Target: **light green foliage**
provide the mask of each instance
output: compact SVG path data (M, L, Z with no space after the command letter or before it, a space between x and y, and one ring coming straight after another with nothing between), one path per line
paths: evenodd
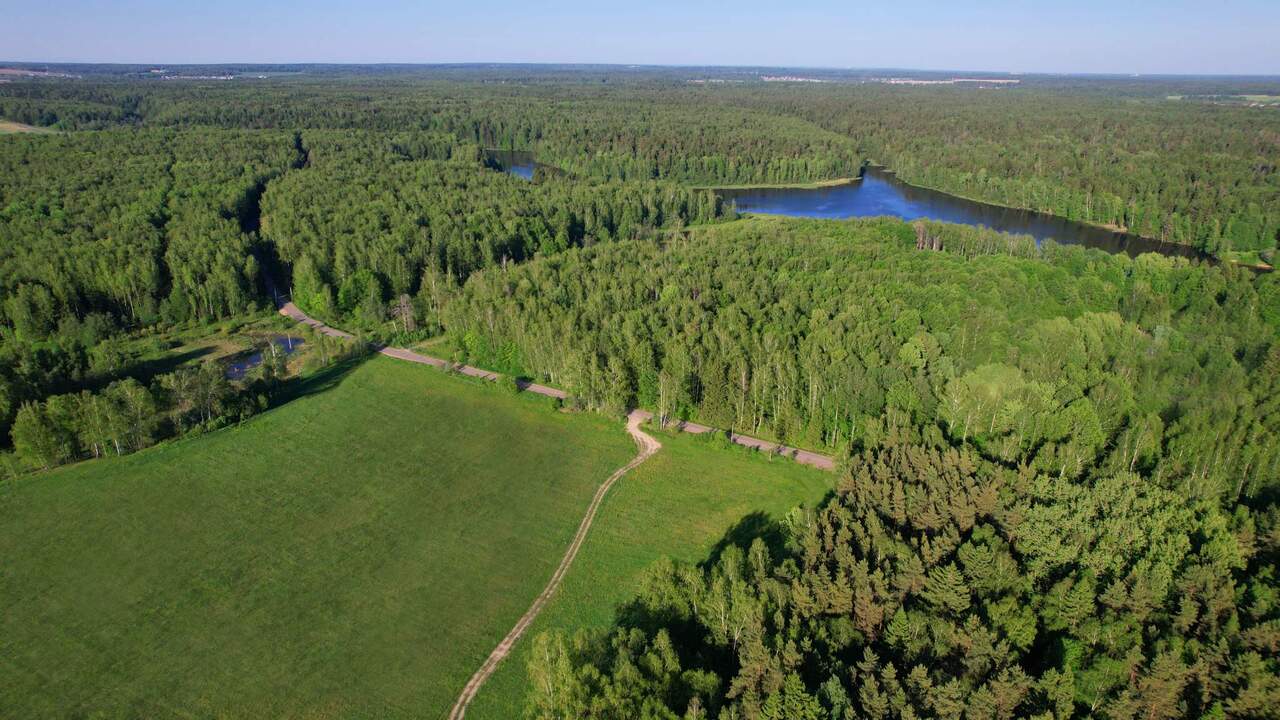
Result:
M1277 328L1263 316L1259 290L1271 282L1242 271L1145 256L1136 260L1050 244L1035 257L916 251L910 225L884 219L842 222L752 219L704 228L666 243L624 243L576 250L512 267L481 271L445 309L445 324L476 363L515 369L566 387L592 407L616 406L625 397L648 398L660 416L689 418L751 434L846 452L902 441L970 443L991 459L1065 477L1079 477L1099 464L1117 473L1140 470L1181 482L1199 496L1255 494L1280 482L1280 445L1265 439L1280 429L1280 408L1274 399L1280 361L1273 361Z

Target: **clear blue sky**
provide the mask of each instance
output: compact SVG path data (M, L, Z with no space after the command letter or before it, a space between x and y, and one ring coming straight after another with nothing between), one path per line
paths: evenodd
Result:
M1038 0L878 0L745 0L735 3L694 0L640 0L619 5L601 0L455 0L370 0L362 3L333 0L50 0L3 0L0 4L0 60L166 63L263 62L570 62L878 67L1064 72L1280 74L1280 0L1084 0L1045 2Z

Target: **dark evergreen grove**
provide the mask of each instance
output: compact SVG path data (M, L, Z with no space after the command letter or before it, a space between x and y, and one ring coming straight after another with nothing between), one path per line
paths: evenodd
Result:
M564 386L578 405L616 414L631 406L827 451L841 458L830 498L694 565L660 560L608 632L543 635L533 652L531 718L1255 718L1280 714L1280 400L1280 282L1274 274L1149 255L1134 259L959 226L877 219L841 223L740 217L706 186L824 181L856 174L867 160L890 164L907 180L990 201L1106 224L1221 254L1274 252L1280 227L1280 112L1166 99L1207 90L1195 82L1028 81L1023 88L891 88L844 79L823 85L691 84L693 71L499 70L337 72L262 82L160 84L127 77L0 84L0 117L56 128L59 134L0 136L0 429L30 468L144 448L163 437L233 421L263 407L279 367L248 389L227 383L218 366L193 364L140 380L120 349L126 343L164 345L165 332L267 310L267 269L302 308L338 326L407 341L442 335L471 363ZM555 169L527 182L493 169L489 148L526 149Z

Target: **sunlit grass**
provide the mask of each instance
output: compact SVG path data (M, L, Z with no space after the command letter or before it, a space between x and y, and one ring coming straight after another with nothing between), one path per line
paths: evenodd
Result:
M356 716L433 717L445 712L465 680L525 609L549 577L599 482L634 454L634 445L616 420L553 412L545 399L514 396L428 368L378 358L341 376L312 378L312 392L244 425L115 460L93 461L0 487L0 713L7 717L103 716L346 717Z
M736 541L747 537L763 523L780 518L799 503L815 506L832 486L832 475L780 458L771 458L738 448L723 449L695 436L657 434L664 446L659 453L618 483L605 501L588 540L556 596L525 637L474 700L466 716L478 720L505 720L522 717L528 682L528 652L533 637L551 627L570 631L585 627L608 627L614 619L615 610L634 595L645 570L661 555L695 562L706 558L710 550L732 530Z

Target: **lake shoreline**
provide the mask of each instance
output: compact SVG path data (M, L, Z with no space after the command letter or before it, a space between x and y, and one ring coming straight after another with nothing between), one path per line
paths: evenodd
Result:
M901 178L897 171L889 167L875 163L868 163L868 167L874 167L881 172L892 174L897 181L909 187L945 194L957 198L994 207L1037 214L1090 226L1115 233L1125 235L1152 243L1192 248L1197 249L1192 245L1164 241L1139 234L1124 227L1108 223L1102 223L1086 220L1073 219L1054 213L1022 206L1004 204L970 196L944 189L908 181Z
M765 188L717 191L724 200L732 201L740 212L834 219L854 217L891 216L909 220L924 219L986 227L1001 232L1030 235L1040 242L1051 238L1063 244L1078 244L1133 256L1148 252L1197 260L1214 260L1210 256L1189 245L1161 242L1046 213L990 203L904 182L889 168L870 162L863 166L858 183L810 188Z
M857 176L836 178L800 183L753 183L733 185L691 185L692 189L719 194L726 199L731 199L733 194L757 191L791 191L824 190L861 184L870 169L882 176L891 176L893 182L910 189L934 194L997 210L1020 213L1106 232L1125 239L1125 244L1136 242L1148 247L1144 252L1154 252L1159 254L1240 267L1256 272L1272 272L1274 267L1264 262L1248 262L1226 256L1207 253L1193 245L1160 240L1142 235L1113 224L1071 218L1031 208L997 203L902 179L896 170L880 163L868 160L861 167ZM488 161L494 163L497 169L531 181L536 169L544 166L537 162L533 150L503 150L487 147L484 152ZM739 210L744 214L760 215L795 216L788 213L753 210ZM1133 256L1128 249L1110 249L1097 245L1091 245L1109 252L1124 252ZM1066 241L1056 238L1065 244L1091 244ZM960 221L942 219L945 223Z
M1038 214L1090 226L1155 244L1189 248L1199 251L1207 258L1219 263L1232 265L1259 272L1271 272L1275 267L1264 262L1254 263L1246 262L1201 250L1193 245L1160 240L1142 235L1123 227L1108 223L1102 223L1086 220L1078 220L1032 208L1004 204L960 194L952 191L907 181L900 176L893 168L869 161L865 167L873 167L882 172L893 175L896 180L904 185L914 188L948 195L971 202L1007 209Z
M802 183L763 183L757 184L693 186L693 190L728 191L758 190L773 189L792 189L799 190L828 188L855 184L862 179L861 175L854 177L839 178Z

